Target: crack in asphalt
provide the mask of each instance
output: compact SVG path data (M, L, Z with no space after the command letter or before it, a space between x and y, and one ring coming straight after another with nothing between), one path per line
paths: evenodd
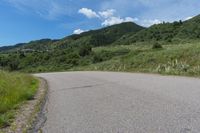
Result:
M73 90L78 89L91 88L93 87L105 85L106 84L93 84L95 85L91 85L77 86L68 88L64 88L53 91L50 91L51 93L56 92L70 90L70 89Z

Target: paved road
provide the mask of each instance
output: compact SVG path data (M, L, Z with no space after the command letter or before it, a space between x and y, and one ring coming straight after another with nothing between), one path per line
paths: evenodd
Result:
M200 133L200 79L191 78L166 76L140 74L120 73L104 72L68 72L64 73L54 73L40 74L36 75L46 79L49 84L49 99L46 106L47 112L46 114L47 120L42 129L44 133Z

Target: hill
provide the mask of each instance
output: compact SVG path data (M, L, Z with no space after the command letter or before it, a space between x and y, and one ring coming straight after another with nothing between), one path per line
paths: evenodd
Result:
M59 40L44 39L28 42L30 43L23 43L12 46L10 46L0 47L0 52L13 51L43 51L55 49L64 48L82 45L90 45L96 47L96 46L100 46L109 45L116 41L116 40L126 34L130 33L134 34L143 29L145 28L143 27L131 22L127 22L125 23L119 24L111 26L97 30L93 30L86 32L83 33L79 35L72 35Z
M119 24L107 27L102 29L89 31L81 34L79 35L72 35L63 39L56 43L62 47L67 46L84 44L89 45L91 45L95 47L98 46L103 46L112 44L114 42L124 35L130 33L134 34L143 29L145 29L145 28L134 23L130 22L126 22L126 23Z
M137 42L141 42L158 41L171 43L173 41L179 41L195 39L200 39L200 15L197 16L189 20L182 22L184 21L176 21L172 23L167 23L163 22L162 24L157 24L150 27L146 29L140 31L136 34L127 34L123 36L118 40L114 43L117 44L132 44Z

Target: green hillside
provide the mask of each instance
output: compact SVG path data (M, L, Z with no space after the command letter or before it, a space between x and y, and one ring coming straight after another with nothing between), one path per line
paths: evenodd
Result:
M78 35L72 35L59 40L44 39L24 44L20 44L13 46L0 48L3 52L0 55L0 69L3 69L11 71L36 72L62 71L71 70L106 70L150 72L159 72L172 74L199 75L198 69L200 65L200 63L195 56L199 57L198 54L199 50L200 30L200 16L198 16L186 21L181 21L170 23L165 23L154 25L148 28L144 28L134 23L129 22L111 26L97 30L88 31ZM161 70L156 71L158 67ZM186 69L187 66L191 66Z
M71 47L82 45L101 46L105 45L109 45L116 41L119 38L126 34L130 33L134 34L143 29L145 29L144 28L134 23L130 22L126 22L126 23L119 24L111 26L97 30L93 30L91 31L85 32L79 35L72 35L59 40L43 39L35 41L32 41L28 43L23 43L12 46L10 46L0 47L0 52L6 52L25 51L36 51L41 52L56 49Z
M171 23L166 23L164 22L161 24L154 25L146 29L140 31L136 34L127 34L125 35L115 42L115 44L123 44L127 45L128 44L132 44L137 42L141 42L158 41L171 43L172 41L177 42L188 40L200 39L200 16L197 16L189 20L182 22L184 21L178 21Z

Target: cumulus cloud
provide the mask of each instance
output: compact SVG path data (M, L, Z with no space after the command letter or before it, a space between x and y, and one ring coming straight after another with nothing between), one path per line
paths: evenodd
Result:
M135 22L140 20L137 18L127 17L123 18L115 16L115 14L116 10L114 9L109 9L102 11L100 11L97 13L94 11L90 9L86 8L80 8L78 12L84 15L88 18L98 18L102 21L101 25L104 26L110 26L115 24L119 24L125 22Z
M117 10L111 9L110 9L103 11L99 12L100 16L104 18L108 18L113 16L116 11Z
M128 17L124 18L125 19L118 17L110 17L107 19L103 22L102 21L102 26L110 26L115 24L119 24L125 22L134 22L135 20L139 20L137 18L133 19L135 18Z
M86 31L79 29L77 29L73 31L73 34L80 34Z
M98 18L99 16L96 12L91 9L86 8L83 8L79 9L78 13L82 14L89 18Z
M140 20L138 18L126 17L125 20L125 22L136 22Z
M184 21L187 20L185 21L192 19L193 17L194 16L190 16L188 18L187 16L184 20Z
M141 25L147 27L151 26L155 24L159 24L163 22L162 21L157 19L151 19L153 20L149 19L147 20L143 20L141 23Z

